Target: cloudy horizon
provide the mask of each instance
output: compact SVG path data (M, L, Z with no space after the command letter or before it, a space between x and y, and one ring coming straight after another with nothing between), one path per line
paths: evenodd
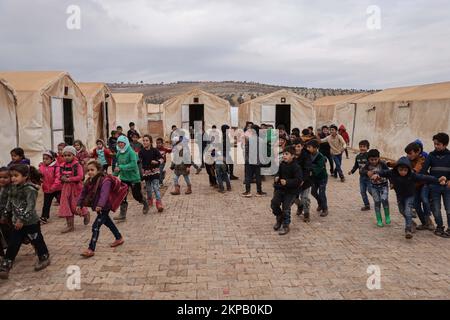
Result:
M347 0L336 2L319 0L312 3L308 1L200 0L131 0L127 1L113 0L0 0L0 70L66 70L78 81L167 83L181 81L247 81L296 87L377 89L426 83L450 81L450 21L447 17L450 7L450 2L443 0L385 1ZM81 29L76 30L67 29L67 8L73 4L80 8ZM374 5L380 8L380 29L368 28L367 22L373 15L367 13L367 8Z

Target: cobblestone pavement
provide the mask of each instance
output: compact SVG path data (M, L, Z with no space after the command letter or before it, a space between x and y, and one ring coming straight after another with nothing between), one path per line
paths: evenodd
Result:
M331 179L328 188L331 215L321 219L314 211L311 223L307 224L294 215L291 232L283 238L272 230L274 219L270 211L271 183L268 178L263 187L269 194L268 198L241 198L242 180L233 181L233 192L221 195L209 187L205 170L199 175L192 175L194 195L171 196L168 192L164 198L165 212L161 214L154 209L145 217L136 202L132 201L127 222L117 225L127 240L122 247L112 249L107 246L113 239L108 229L102 227L96 257L85 261L78 254L87 247L91 229L82 225L81 219L76 219L76 232L63 236L59 232L65 222L54 215L50 224L43 226L44 235L52 256L52 266L38 273L33 271L34 255L29 245L22 247L9 280L0 282L0 298L5 299L383 299L444 299L450 297L450 239L438 238L428 231L419 231L411 241L404 238L403 220L394 204L395 196L392 191L390 197L393 210L393 225L381 229L376 226L374 212L361 212L357 175L349 177L345 184ZM66 288L67 266L78 265L81 271L81 289L73 291ZM366 269L371 265L378 265L381 270L381 290L371 290L365 285L369 276ZM347 172L354 160L345 160ZM242 178L244 168L238 166L237 173Z

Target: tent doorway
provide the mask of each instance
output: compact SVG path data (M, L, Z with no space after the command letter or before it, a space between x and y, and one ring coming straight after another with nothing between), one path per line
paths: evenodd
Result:
M104 141L106 141L109 137L110 130L109 125L109 113L108 104L107 102L103 103L102 101L100 108L99 121L98 125L97 132L99 132L99 136L98 138Z
M189 126L191 134L191 138L193 138L194 134L195 123L198 122L204 123L204 105L202 104L193 104L189 105Z
M290 133L291 129L291 105L283 104L279 104L277 105L276 106L276 113L275 118L276 128L280 125L284 125L286 130L286 132Z
M63 110L64 124L64 142L69 145L73 145L74 139L74 126L73 117L72 100L70 99L63 99L63 104L64 112Z
M73 120L72 101L71 99L51 98L51 128L52 150L56 150L59 143L64 142L67 144L72 145L74 141L74 125Z

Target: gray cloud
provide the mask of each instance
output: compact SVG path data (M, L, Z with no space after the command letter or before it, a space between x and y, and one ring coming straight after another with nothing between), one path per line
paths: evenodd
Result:
M287 85L325 87L360 88L380 88L428 82L446 81L450 72L450 21L446 16L450 8L448 1L440 0L359 1L355 0L333 1L311 1L195 0L127 0L40 0L36 1L14 0L0 0L0 69L7 70L67 69L78 81L126 81L167 82L181 80L245 80ZM72 32L66 28L66 8L72 4L81 6L82 30ZM370 30L366 27L367 7L374 4L381 8L382 30Z

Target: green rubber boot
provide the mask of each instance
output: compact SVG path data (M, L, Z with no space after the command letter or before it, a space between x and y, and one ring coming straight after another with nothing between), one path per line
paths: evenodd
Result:
M383 224L381 212L376 211L377 225L378 227L382 227L384 226Z
M385 217L385 221L386 225L390 225L391 224L390 213L389 208L384 208Z

